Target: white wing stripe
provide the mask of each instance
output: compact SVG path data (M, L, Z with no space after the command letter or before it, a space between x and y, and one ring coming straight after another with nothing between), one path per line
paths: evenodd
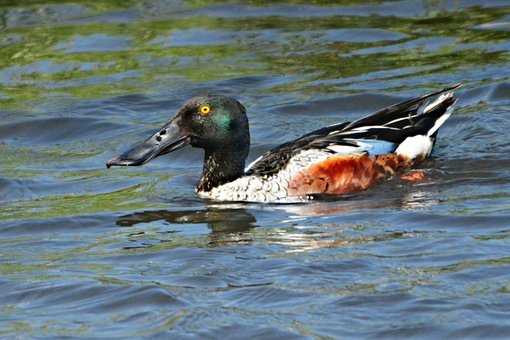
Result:
M363 132L372 129L386 129L399 130L401 129L390 127L389 127L382 125L376 125L372 126L363 126L352 129L351 131L355 131L357 130Z
M442 94L435 100L431 103L424 107L423 112L424 113L426 113L430 111L444 101L452 97L453 95L452 91L447 93L444 93Z
M263 155L261 155L247 166L245 167L244 171L246 172L252 168L254 164L261 160L263 157Z
M392 127L377 125L379 126L366 126L355 128L351 130L345 131L335 131L328 134L329 135L338 135L338 136L354 134L368 132L372 129L382 129L398 131L402 129Z
M400 121L405 120L411 119L418 116L418 114L416 115L409 115L405 117L399 118L391 121L385 124L386 127L386 125L390 125L392 124Z
M338 154L348 154L357 152L362 151L359 146L336 145L335 145L330 145L326 148Z

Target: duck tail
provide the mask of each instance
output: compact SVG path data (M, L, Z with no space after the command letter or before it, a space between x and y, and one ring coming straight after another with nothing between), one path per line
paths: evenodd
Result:
M453 111L454 106L458 100L454 96L453 92L447 92L442 94L431 103L426 105L423 109L423 115L431 117L428 119L433 119L434 123L431 128L427 132L427 136L431 137L435 137L439 129L444 123L451 115Z
M425 158L429 156L435 143L437 135L439 129L451 115L453 112L454 106L457 101L452 90L459 88L463 84L457 84L434 94L437 96L432 102L422 102L418 109L414 124L408 128L415 131L401 142L395 151L399 155L404 156L412 160ZM430 98L429 94L427 97Z

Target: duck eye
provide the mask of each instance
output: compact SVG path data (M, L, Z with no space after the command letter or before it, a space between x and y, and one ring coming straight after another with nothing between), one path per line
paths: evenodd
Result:
M210 113L211 109L209 105L202 105L199 110L201 115L203 116L207 116Z

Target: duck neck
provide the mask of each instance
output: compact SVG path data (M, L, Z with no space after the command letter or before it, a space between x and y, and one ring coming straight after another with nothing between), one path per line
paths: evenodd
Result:
M204 163L202 175L197 187L197 191L202 192L207 192L218 186L228 183L244 175L245 160L248 153L247 147L245 151L241 148L236 150L232 149L225 149L205 150Z

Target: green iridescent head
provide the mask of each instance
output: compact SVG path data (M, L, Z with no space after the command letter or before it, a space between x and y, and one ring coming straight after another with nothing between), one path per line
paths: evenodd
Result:
M249 130L248 121L245 108L235 99L223 96L211 96L195 97L187 101L178 113L182 118L182 128L187 129L191 136L191 146L200 147L205 149L212 148L225 148L238 147L240 143L249 145Z
M248 153L250 142L249 126L244 106L234 99L229 97L218 95L208 95L193 98L189 100L180 108L175 116L154 135L122 154L108 161L107 166L118 165L141 165L159 156L179 149L188 144L192 146L202 148L209 152L235 152L244 161Z

